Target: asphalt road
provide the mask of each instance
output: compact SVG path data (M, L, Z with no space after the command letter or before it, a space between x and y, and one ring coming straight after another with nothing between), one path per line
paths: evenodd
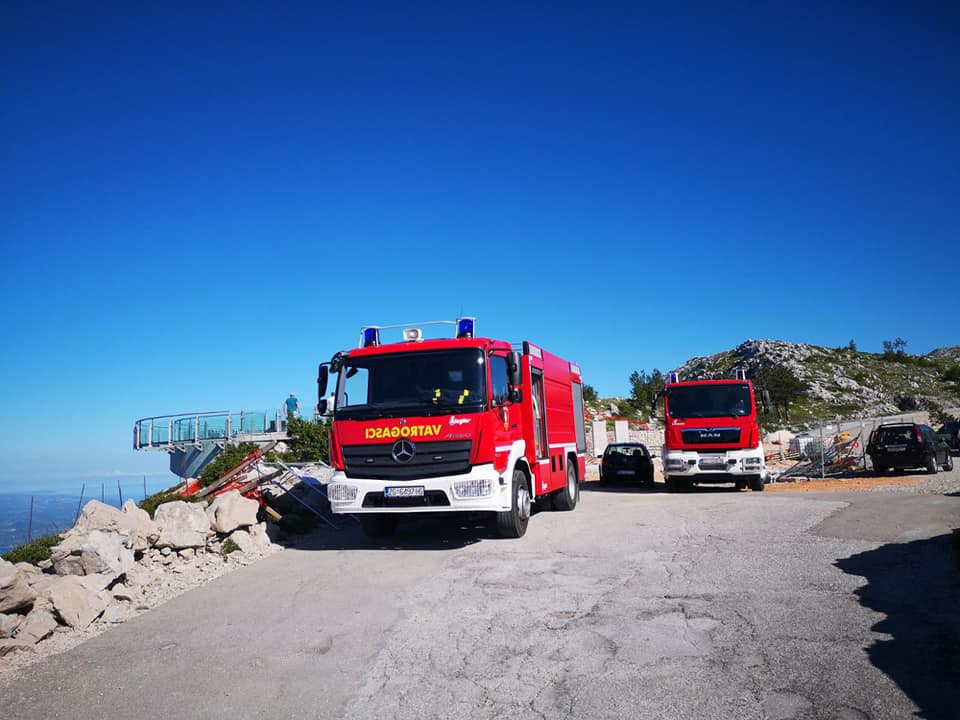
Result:
M319 532L304 543L210 583L62 654L0 679L0 711L5 719L90 718L744 718L953 718L960 703L960 626L957 549L949 531L960 526L960 497L898 493L828 494L740 493L719 489L674 495L637 489L602 490L589 483L574 513L539 512L522 540L495 540L488 531L434 521L407 524L389 546L372 545L356 530Z

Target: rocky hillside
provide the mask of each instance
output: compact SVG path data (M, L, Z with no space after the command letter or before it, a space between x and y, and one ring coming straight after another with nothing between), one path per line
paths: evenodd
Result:
M745 367L749 377L754 377L761 368L781 365L808 386L805 395L792 406L792 420L799 422L820 418L872 416L916 410L933 410L960 407L960 346L940 348L924 356L901 353L877 354L769 340L748 340L732 350L713 355L693 358L675 370L685 379L730 377L734 368Z

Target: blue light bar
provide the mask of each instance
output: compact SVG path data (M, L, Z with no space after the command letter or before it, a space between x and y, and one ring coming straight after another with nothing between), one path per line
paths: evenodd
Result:
M379 328L377 327L366 327L362 329L362 347L376 346L380 345Z
M475 328L476 318L472 317L465 317L457 319L457 338L473 338L475 335Z
M669 380L670 384L677 383L679 379L678 377L678 373L672 371L669 375Z

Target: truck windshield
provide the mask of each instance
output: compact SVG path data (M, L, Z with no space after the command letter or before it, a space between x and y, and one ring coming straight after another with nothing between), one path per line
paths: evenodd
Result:
M442 350L423 352L410 352L370 356L346 360L340 373L337 391L335 417L356 419L408 415L430 415L477 411L483 408L485 397L485 354L478 348L464 350Z
M719 385L701 385L677 386L670 388L666 403L668 416L674 418L737 417L751 415L751 401L748 384L721 384Z

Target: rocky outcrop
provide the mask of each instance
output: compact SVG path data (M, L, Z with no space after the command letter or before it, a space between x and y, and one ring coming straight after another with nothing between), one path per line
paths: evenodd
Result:
M160 530L159 537L155 544L158 547L175 549L204 547L211 529L210 524L203 504L180 501L160 505L156 510L154 519Z
M85 583L81 577L69 576L64 578L50 589L50 599L53 609L61 620L67 625L74 628L85 628L106 609L108 602L108 596L101 591L94 590Z
M59 625L50 608L46 606L38 606L33 609L19 625L16 630L16 636L18 640L25 640L35 644L52 634Z
M53 548L47 570L25 563L12 564L0 559L0 656L32 651L34 646L64 627L81 630L95 623L116 624L205 578L217 576L229 565L247 562L271 550L273 546L264 524L256 521L259 504L234 492L217 499L209 509L205 503L172 502L157 507L155 521L130 501L119 510L93 500L85 506L76 526L62 536L59 544ZM229 536L239 549L228 556L220 554L221 545Z
M10 562L0 559L0 613L31 607L36 597L36 593L27 582L26 573Z
M259 504L256 500L243 497L238 490L233 490L217 497L206 511L212 529L219 533L231 533L239 528L246 528L256 524Z
M807 387L803 400L810 412L831 416L841 411L846 417L878 416L906 411L921 410L937 405L952 407L957 405L957 389L943 379L943 364L959 359L958 348L942 348L926 356L903 356L894 361L879 354L865 353L846 348L835 349L806 344L762 339L746 341L732 350L706 356L695 357L675 369L682 379L711 379L731 377L735 368L744 368L749 378L754 378L761 369L777 366L785 368Z

